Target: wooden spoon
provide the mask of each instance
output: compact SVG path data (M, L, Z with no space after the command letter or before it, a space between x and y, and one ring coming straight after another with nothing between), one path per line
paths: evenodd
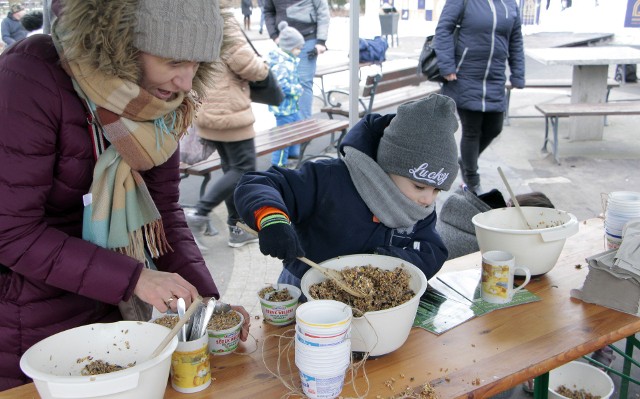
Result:
M497 169L509 193L509 194L521 217L524 221L528 229L533 229L532 228L519 204L519 203L510 186L500 166Z
M161 342L155 350L151 353L150 359L154 358L160 354L164 349L165 347L173 338L179 332L182 327L190 318L202 302L202 297L198 296L191 304L183 316L181 317L173 328Z
M344 277L340 271L324 267L305 257L298 257L297 259L319 271L326 277L334 281L339 288L352 295L361 298L367 296L367 294L358 290L345 281ZM257 235L257 232L245 224L238 222L236 225L250 234Z

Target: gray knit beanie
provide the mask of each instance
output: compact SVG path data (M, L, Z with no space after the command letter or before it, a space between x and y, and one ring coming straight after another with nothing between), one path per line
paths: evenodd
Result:
M459 166L457 162L458 152L454 134L458 128L458 123L455 116L455 103L451 98L437 94L432 94L422 99L405 103L399 106L396 115L385 129L378 148L377 161L381 168L386 172L405 177L418 182L443 190L448 190L457 176Z
M300 32L296 29L292 27L289 27L287 21L281 21L278 26L279 31L278 42L278 46L282 49L286 51L290 51L296 48L302 48L305 42L304 38Z
M223 28L223 21L217 0L139 0L138 9L136 13L137 22L135 29L134 46L140 50L160 57L184 61L211 62L219 59Z

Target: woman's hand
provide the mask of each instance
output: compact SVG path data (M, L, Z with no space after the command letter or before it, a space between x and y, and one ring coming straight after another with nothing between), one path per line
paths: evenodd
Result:
M175 273L170 273L144 268L141 273L137 283L134 289L134 294L138 296L143 301L152 305L159 311L163 313L170 309L176 311L176 298L183 298L188 309L193 299L198 296L198 292L196 288L179 275Z
M457 80L457 75L454 73L443 76L445 77L443 78L448 81L452 81Z
M244 320L241 331L240 338L243 342L247 340L249 334L250 322L250 316L248 312L241 306L231 305L231 308L239 312L243 315L244 319Z

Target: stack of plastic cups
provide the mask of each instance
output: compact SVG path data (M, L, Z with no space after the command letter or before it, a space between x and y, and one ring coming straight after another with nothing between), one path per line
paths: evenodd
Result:
M618 249L622 240L622 234L624 226L630 219L640 218L640 193L628 191L622 191L618 192L612 192L608 194L605 216L605 236L607 249Z
M351 360L351 343L350 338L352 311L348 305L337 301L329 300L313 300L300 305L296 311L295 363L299 370L303 390L306 396L312 399L330 399L338 397L344 384L345 375Z

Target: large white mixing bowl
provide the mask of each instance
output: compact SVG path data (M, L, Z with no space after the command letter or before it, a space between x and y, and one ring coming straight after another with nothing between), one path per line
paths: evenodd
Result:
M399 348L407 339L416 314L420 298L427 289L427 280L423 272L416 266L401 259L388 256L369 254L358 254L339 257L322 262L321 265L331 269L340 270L350 267L371 265L386 270L392 270L399 266L404 268L410 275L409 287L417 294L408 301L393 308L365 313L362 317L354 317L352 321L351 346L353 351L360 352L368 352L370 356L377 356L389 353ZM326 279L324 275L315 269L311 269L306 272L301 281L301 289L309 301L314 300L309 293L309 287Z
M579 228L579 224L575 216L567 212L551 208L535 207L521 207L532 228L528 229L518 212L517 208L509 207L496 209L475 215L472 219L475 229L477 241L481 252L496 250L508 251L514 255L516 265L528 267L533 275L540 275L548 272L553 268L557 261L567 238L577 233ZM525 275L517 270L516 275Z
M25 352L20 361L20 366L24 373L33 379L38 392L43 399L66 398L136 399L159 399L163 397L166 389L172 354L179 343L176 336L157 357L149 359L151 354L171 330L155 323L131 321L122 321L108 324L92 324L67 330L49 337L37 343ZM136 362L135 366L111 373L88 376L82 376L81 371L85 365L89 363L88 356L95 360L100 360L123 366Z

